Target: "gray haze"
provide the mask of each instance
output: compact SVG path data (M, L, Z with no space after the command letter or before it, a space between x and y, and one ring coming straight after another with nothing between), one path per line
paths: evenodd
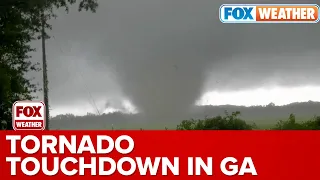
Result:
M84 103L91 93L94 98L106 101L112 97L114 104L118 104L124 99L128 99L142 112L150 118L176 118L191 108L195 102L204 92L212 90L227 91L272 85L285 86L320 85L319 37L320 28L319 24L223 24L219 21L218 12L219 6L224 3L319 3L319 0L313 1L274 1L250 0L244 1L226 0L101 0L99 9L96 14L71 12L67 15L61 12L56 20L52 20L53 28L51 33L55 38L48 41L48 49L50 98L52 106L63 106ZM40 53L34 54L34 60L38 61L41 57ZM109 101L102 106L112 106Z

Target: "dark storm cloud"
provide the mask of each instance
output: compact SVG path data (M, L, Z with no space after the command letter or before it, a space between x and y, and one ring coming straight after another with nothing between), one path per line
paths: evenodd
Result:
M54 107L65 106L81 106L81 103L86 102L91 104L95 101L99 102L101 99L116 98L120 99L121 95L121 90L116 82L116 72L106 64L107 57L103 57L103 60L99 59L99 55L94 51L98 46L99 41L94 39L94 38L90 32L81 32L81 29L77 29L78 27L67 26L63 20L63 17L67 15L62 13L59 17L62 21L57 20L53 21L54 30L49 34L53 37L47 41L47 56L48 64L50 104ZM38 52L32 53L33 59L31 60L41 62L41 45L39 42L35 42L31 45L38 48ZM37 73L32 73L31 76L39 77L35 80L40 81L40 84L42 88L42 72ZM41 92L38 96L42 97ZM98 109L103 108L103 106Z
M81 13L61 14L59 18L53 22L54 28L52 32L63 48L65 53L59 52L52 39L48 43L56 52L49 51L50 59L50 84L52 101L60 102L84 97L79 89L86 84L92 93L100 98L110 96L124 96L129 99L142 111L155 117L174 116L187 110L200 97L204 90L230 90L271 84L282 85L299 85L315 83L320 84L318 68L320 64L318 50L320 26L316 24L223 24L219 21L218 14L219 5L226 3L308 3L308 1L254 1L188 0L110 0L101 2L97 14ZM76 63L86 76L83 83L76 76ZM62 66L70 66L70 70ZM320 1L309 1L313 3Z
M207 89L223 91L228 90L234 91L251 88L257 88L263 86L280 86L293 87L310 85L313 86L319 86L320 82L319 76L320 70L320 53L313 49L309 51L306 48L305 52L299 52L298 48L296 52L272 54L262 54L264 53L256 54L252 53L249 55L239 55L232 61L228 61L224 64L213 67L213 71L209 73L206 86L207 85Z

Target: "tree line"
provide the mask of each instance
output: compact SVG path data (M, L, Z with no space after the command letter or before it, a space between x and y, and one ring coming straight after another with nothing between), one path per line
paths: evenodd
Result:
M240 118L239 119L240 112L236 111L231 113L225 112L225 116L219 116L208 118L196 120L193 119L189 120L184 120L177 126L176 130L257 130L261 129L266 130L320 130L320 116L316 116L310 120L304 121L297 121L295 115L291 113L287 120L279 120L276 124L271 127L266 129L258 127L255 123L252 124L248 123Z

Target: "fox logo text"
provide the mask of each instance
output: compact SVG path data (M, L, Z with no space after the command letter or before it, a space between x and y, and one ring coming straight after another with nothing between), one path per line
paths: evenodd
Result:
M18 101L13 104L12 110L12 114L13 116L12 125L14 130L44 130L45 128L45 108L46 108L44 103L40 101L41 102L29 101Z
M223 23L317 23L319 20L319 6L315 4L259 4L261 5L248 4L244 5L240 4L225 4L221 5L219 13L220 21Z

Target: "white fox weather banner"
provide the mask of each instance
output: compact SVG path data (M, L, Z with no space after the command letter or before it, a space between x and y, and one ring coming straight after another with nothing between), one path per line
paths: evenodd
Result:
M223 23L319 23L319 6L316 4L224 4L220 6L219 15L220 21Z

